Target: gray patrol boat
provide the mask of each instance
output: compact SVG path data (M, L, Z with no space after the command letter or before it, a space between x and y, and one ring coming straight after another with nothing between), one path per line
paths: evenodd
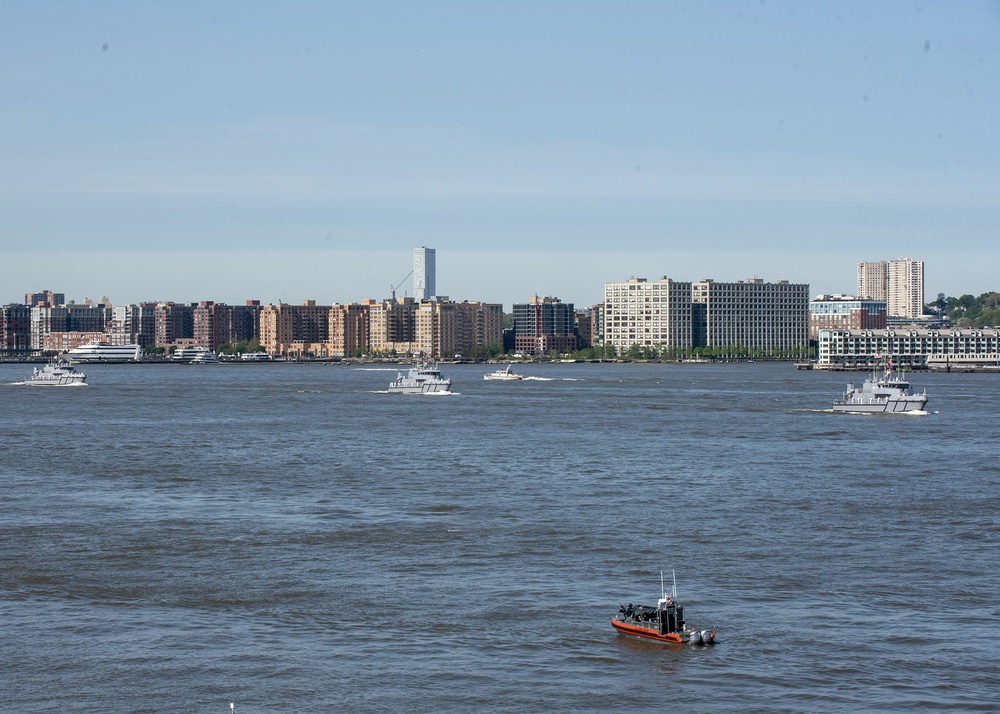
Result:
M401 372L397 372L397 378L389 384L388 392L392 393L415 394L450 394L451 380L444 378L437 366L431 363L424 363L410 368L405 376Z
M849 382L842 397L834 402L833 410L837 412L862 413L897 413L923 411L928 399L926 391L916 394L910 392L910 385L902 376L894 374L890 362L880 374L874 372L864 382L861 387L856 387L853 382Z

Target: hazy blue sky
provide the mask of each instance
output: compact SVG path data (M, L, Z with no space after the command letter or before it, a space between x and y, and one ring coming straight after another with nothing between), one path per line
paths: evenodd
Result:
M0 302L21 301L25 292L52 288L78 300L108 295L115 304L149 300L349 301L383 297L411 270L413 246L437 248L439 294L511 304L538 292L585 306L602 300L603 283L631 277L734 280L752 277L810 283L812 292L854 292L857 261L912 257L926 261L926 297L1000 290L1000 3L991 1L734 2L360 2L7 2L0 10Z

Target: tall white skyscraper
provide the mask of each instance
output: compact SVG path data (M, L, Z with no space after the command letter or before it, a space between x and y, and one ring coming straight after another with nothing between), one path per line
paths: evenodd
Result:
M917 318L923 316L924 300L924 262L907 258L889 261L888 278L888 289L887 314L911 318Z
M413 250L414 267L413 273L414 297L418 300L428 299L436 295L436 279L435 248L420 247Z
M887 305L887 314L891 317L919 317L923 314L924 300L924 262L902 257L894 261L858 262L858 297L885 301Z

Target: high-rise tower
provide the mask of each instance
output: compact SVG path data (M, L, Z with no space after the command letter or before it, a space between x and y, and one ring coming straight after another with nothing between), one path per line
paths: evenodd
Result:
M436 281L435 248L420 247L413 250L414 265L413 274L414 297L418 300L426 300L436 295Z
M858 262L858 297L883 301L887 303L889 317L919 317L923 314L924 294L924 262L902 257L894 261Z

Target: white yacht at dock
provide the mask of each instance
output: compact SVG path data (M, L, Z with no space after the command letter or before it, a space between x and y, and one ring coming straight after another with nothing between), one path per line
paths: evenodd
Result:
M142 360L143 350L139 344L117 345L112 345L104 343L95 342L69 350L65 356L73 363L115 363L136 362Z
M204 347L197 346L178 348L173 354L171 358L174 361L187 364L217 364L219 361L215 353L211 350Z

